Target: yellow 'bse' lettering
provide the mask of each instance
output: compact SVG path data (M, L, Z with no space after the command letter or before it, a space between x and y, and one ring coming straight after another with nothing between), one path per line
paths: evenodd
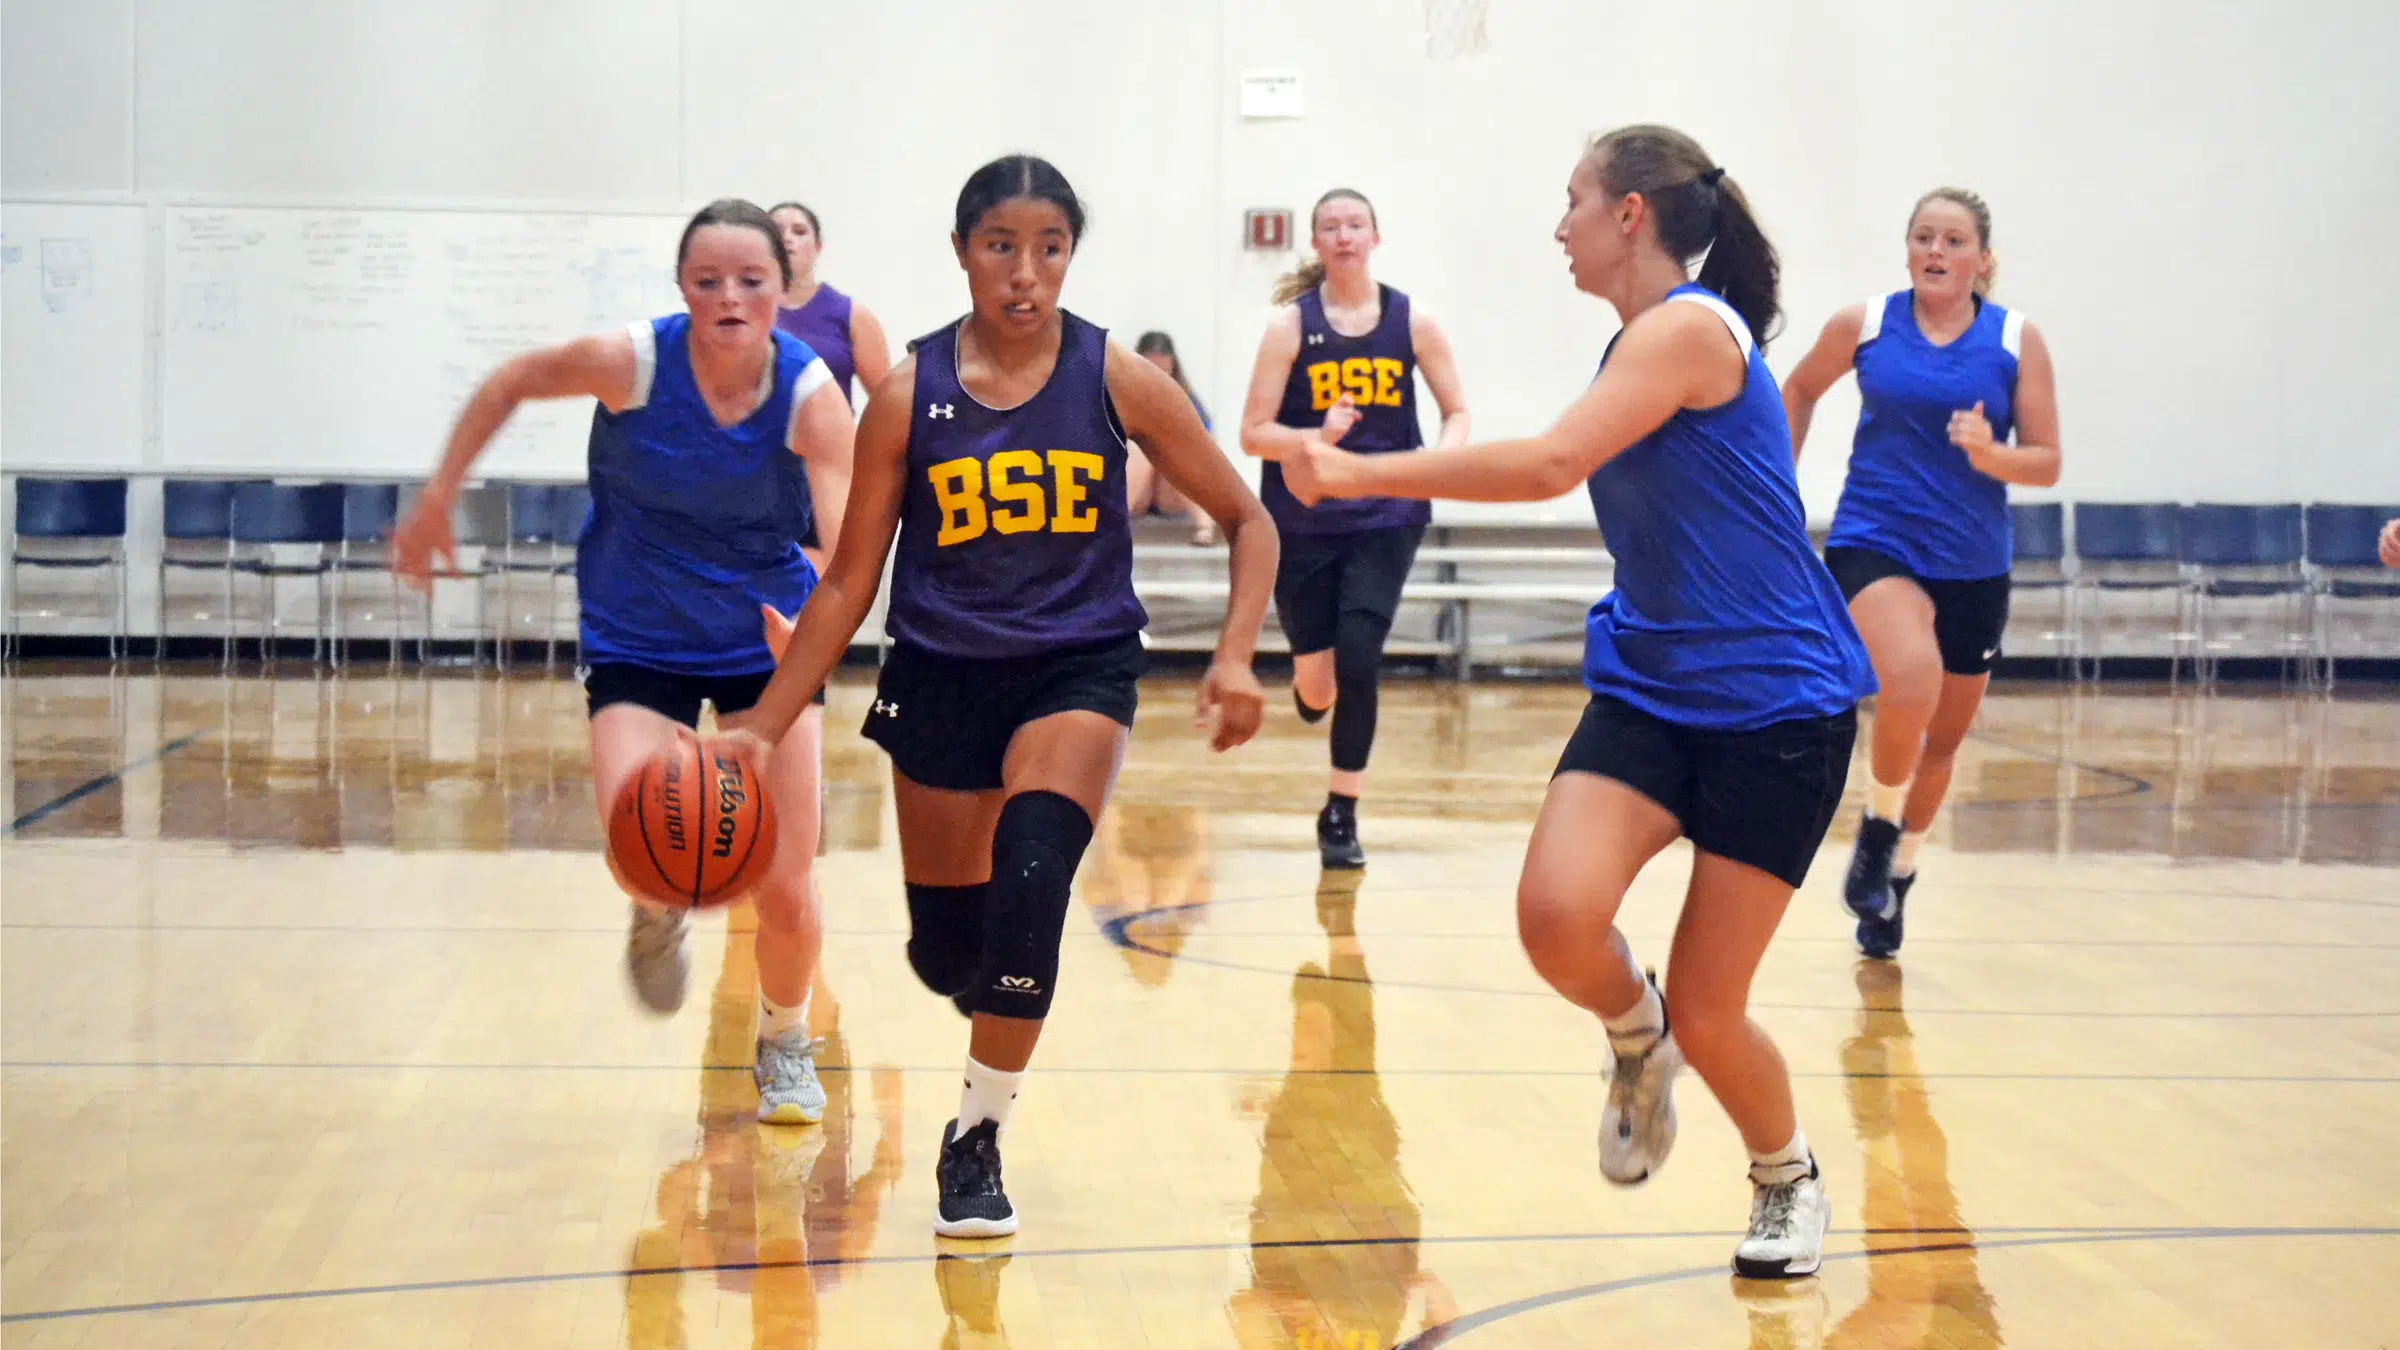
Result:
M1346 393L1359 408L1378 406L1396 408L1401 406L1406 372L1404 363L1394 358L1353 357L1345 360L1316 362L1304 367L1309 384L1312 411L1328 411Z
M964 457L932 465L927 472L941 516L936 546L947 547L972 541L993 530L1007 536L1046 529L1053 533L1090 533L1096 531L1101 514L1091 502L1091 488L1105 481L1106 460L1098 453L1064 450L1037 451L1020 449L996 453L986 462ZM1047 494L1042 481L1046 467L1051 481Z

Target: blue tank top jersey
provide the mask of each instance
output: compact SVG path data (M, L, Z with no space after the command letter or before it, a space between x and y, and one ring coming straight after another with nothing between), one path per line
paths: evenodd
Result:
M1361 337L1336 332L1327 320L1320 290L1310 290L1296 301L1301 323L1301 351L1293 361L1277 422L1300 430L1320 427L1326 413L1346 392L1362 415L1339 448L1365 454L1412 450L1423 446L1416 401L1416 372L1408 296L1387 285L1379 286L1381 312L1376 328ZM1270 462L1263 466L1260 496L1281 533L1320 535L1425 524L1431 520L1430 503L1390 498L1327 500L1312 508L1302 506L1286 487L1280 465Z
M958 364L959 323L913 343L915 370L903 508L887 625L896 641L945 655L974 658L1018 657L1121 638L1141 631L1148 619L1132 585L1132 535L1124 480L1127 446L1106 390L1106 332L1063 310L1061 344L1052 373L1040 391L1015 408L1000 411L981 404L962 386Z
M756 410L734 427L719 427L697 387L687 348L688 316L680 314L630 325L637 371L632 398L624 410L595 409L587 454L593 508L580 534L576 566L581 613L581 659L586 663L627 662L679 674L735 676L769 671L776 663L764 641L759 604L795 614L816 584L816 573L796 542L795 517L804 464L788 449L799 405L830 379L823 361L804 343L778 332Z
M854 403L855 358L851 340L852 298L829 285L820 284L809 300L799 308L779 309L776 323L777 329L800 340L824 360L834 385L846 403ZM811 486L803 474L797 488L799 539L812 547L831 543L818 538Z
M1938 348L1926 339L1915 320L1912 291L1903 290L1867 303L1854 360L1862 407L1846 478L1827 545L1866 548L1892 557L1926 580L1973 580L2005 575L2012 567L2012 530L2005 485L1975 469L1947 436L1950 416L1981 401L1996 442L2008 442L2013 432L2013 408L2024 316L1985 301L1962 336Z
M1809 543L1779 390L1743 319L1716 294L1687 283L1669 294L1668 302L1703 304L1724 319L1748 359L1742 393L1714 409L1685 409L1593 473L1587 484L1597 523L1615 559L1614 587L1589 611L1584 671L1586 686L1673 724L1706 731L1743 731L1794 718L1830 716L1850 709L1875 687L1871 667L1838 588Z

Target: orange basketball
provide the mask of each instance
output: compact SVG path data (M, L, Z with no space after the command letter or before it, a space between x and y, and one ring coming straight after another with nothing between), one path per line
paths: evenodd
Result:
M734 754L716 749L685 729L672 744L641 767L620 792L611 812L607 846L622 880L645 897L675 907L695 908L725 904L739 897L766 874L776 849L774 809L761 783Z

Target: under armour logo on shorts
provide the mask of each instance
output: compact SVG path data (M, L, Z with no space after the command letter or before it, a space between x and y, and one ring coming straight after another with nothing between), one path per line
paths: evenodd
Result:
M928 417L933 418L954 420L955 410L953 404L936 404L928 405Z
M879 715L896 718L899 712L899 705L895 702L888 702L878 699L872 703L872 713Z

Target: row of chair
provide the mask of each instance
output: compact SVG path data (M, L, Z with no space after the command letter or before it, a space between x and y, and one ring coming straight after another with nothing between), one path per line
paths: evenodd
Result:
M341 664L348 642L379 626L393 656L413 637L421 660L429 655L435 625L431 602L411 597L388 572L384 549L410 494L397 482L289 484L263 480L169 479L163 482L157 577L159 648L176 634L176 622L216 622L228 664L254 618L261 655L273 648L282 631L279 583L306 580L312 587L311 656ZM474 556L474 565L439 574L436 581L474 583L473 652L479 661L487 633L503 663L514 631L515 606L507 603L496 632L486 622L487 583L503 582L505 600L526 577L539 580L550 598L539 631L554 659L559 593L572 580L574 543L589 508L589 490L580 484L508 483L463 491L453 523L460 547ZM110 572L110 651L116 656L129 641L128 479L21 478L16 483L15 539L8 566L7 645L15 652L24 617L62 613L20 603L19 568ZM223 582L200 609L176 607L171 577L207 573ZM240 582L256 581L256 613L247 612Z
M2248 653L2305 663L2304 671L2331 673L2337 626L2348 609L2359 623L2348 631L2369 644L2383 638L2400 610L2400 577L2378 564L2378 539L2387 521L2400 517L2400 506L2313 504L2076 503L2070 510L2056 502L2013 505L2015 590L2057 592L2062 611L2057 628L2038 635L2053 641L2079 673L2096 672L2114 636L2120 648L2189 658L2203 680L2213 678L2219 657ZM2165 599L2141 608L2144 593Z

